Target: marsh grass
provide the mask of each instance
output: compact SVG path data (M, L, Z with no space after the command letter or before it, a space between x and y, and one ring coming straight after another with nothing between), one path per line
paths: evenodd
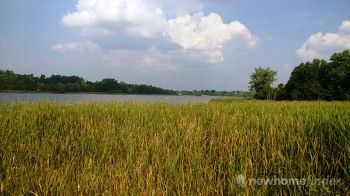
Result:
M5 195L35 194L42 195L91 195L95 194L118 195L290 195L349 194L350 166L350 102L277 102L242 100L214 101L207 104L191 104L177 105L161 103L154 104L114 103L98 104L88 103L64 104L43 102L39 103L13 103L0 105L0 162L1 192ZM341 183L335 186L324 185L318 186L253 186L239 187L236 183L236 176L241 174L247 177L264 178L275 176L287 178L324 177L341 178Z

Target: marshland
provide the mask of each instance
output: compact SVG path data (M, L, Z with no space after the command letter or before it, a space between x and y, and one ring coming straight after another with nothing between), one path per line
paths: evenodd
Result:
M188 104L154 103L64 103L42 102L14 102L0 105L0 152L1 190L4 195L19 195L23 194L46 195L64 194L69 195L92 195L96 194L115 195L199 195L315 195L335 193L342 195L349 194L350 166L350 102L326 102L320 101L302 102L239 100L214 100L208 103ZM284 186L237 184L237 178L240 174L248 178L333 178L338 180L336 186L324 183L305 186L288 185Z
M335 196L350 195L350 0L247 1L239 0L60 0L0 0L0 196L84 195L203 196L305 195L310 196L328 195Z

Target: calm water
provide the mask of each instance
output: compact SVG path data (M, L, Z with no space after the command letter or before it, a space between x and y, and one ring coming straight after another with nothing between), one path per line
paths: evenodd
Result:
M0 93L0 102L23 101L42 101L65 102L143 102L159 102L182 103L205 103L215 98L229 98L227 97L205 96L180 96L158 95L120 95L98 94L64 94L42 93Z

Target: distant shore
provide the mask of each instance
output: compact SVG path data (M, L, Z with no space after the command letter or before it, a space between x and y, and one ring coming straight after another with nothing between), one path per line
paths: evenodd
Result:
M45 91L28 91L10 90L0 90L0 93L29 93L34 94L32 93L41 94L93 94L110 95L159 95L176 96L182 96L184 95L172 94L151 94L129 93L116 93L110 92L112 93L106 92L63 92Z

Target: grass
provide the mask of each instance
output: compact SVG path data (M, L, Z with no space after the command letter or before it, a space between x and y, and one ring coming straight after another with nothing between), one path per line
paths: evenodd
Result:
M206 104L191 104L177 105L161 103L153 104L114 103L96 104L91 103L75 104L64 104L43 102L39 103L22 103L0 104L0 169L1 191L3 195L54 195L58 194L69 195L92 195L96 194L113 195L279 195L293 195L350 194L350 102L277 102L245 100L217 100ZM274 176L281 178L324 178L328 177L340 179L340 183L334 186L325 184L305 186L290 185L286 186L252 185L238 186L235 179L239 174L248 178L270 178Z

